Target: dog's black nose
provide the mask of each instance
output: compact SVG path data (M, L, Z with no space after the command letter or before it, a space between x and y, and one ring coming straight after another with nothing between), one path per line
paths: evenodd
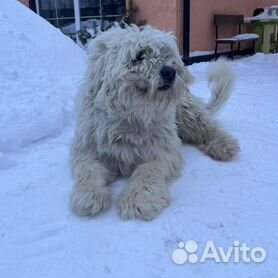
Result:
M165 81L170 83L174 81L176 73L176 70L173 68L169 66L163 66L163 67L160 72L161 76Z

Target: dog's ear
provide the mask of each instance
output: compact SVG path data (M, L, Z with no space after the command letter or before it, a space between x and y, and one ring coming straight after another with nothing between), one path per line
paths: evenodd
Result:
M97 37L90 43L90 44L88 48L88 52L91 58L91 59L96 60L105 54L108 48L106 42L106 37L102 35L101 35Z
M103 35L99 35L101 36L95 38L91 43L89 46L89 57L87 67L86 75L86 79L85 79L88 84L87 86L93 91L95 92L99 91L102 85L105 68L105 64L106 54L108 50L107 44L106 43L107 41Z

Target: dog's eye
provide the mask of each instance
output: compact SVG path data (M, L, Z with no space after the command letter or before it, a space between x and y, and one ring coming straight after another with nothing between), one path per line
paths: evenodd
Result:
M134 61L135 62L140 62L144 60L144 56L145 52L143 51L141 51L137 53L136 58Z

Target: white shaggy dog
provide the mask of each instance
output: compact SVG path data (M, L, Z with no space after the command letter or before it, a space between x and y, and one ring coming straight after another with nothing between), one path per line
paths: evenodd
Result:
M125 219L139 218L149 220L157 216L169 203L168 181L179 176L184 163L180 153L181 141L193 144L214 159L224 161L231 160L239 150L238 142L220 128L212 117L228 99L233 83L233 74L227 62L222 60L213 64L209 72L209 80L212 84L212 98L206 105L189 93L187 86L193 79L180 58L175 39L171 34L165 33L150 27L139 28L135 26L124 28L116 27L94 39L86 75L77 98L77 122L75 136L71 154L72 168L75 184L71 197L71 207L77 215L95 215L109 207L111 200L109 185L118 176L129 176L128 184L118 200L118 208L120 216Z

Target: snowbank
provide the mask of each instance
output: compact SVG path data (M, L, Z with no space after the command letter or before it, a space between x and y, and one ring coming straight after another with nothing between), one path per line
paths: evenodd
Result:
M212 160L192 146L182 146L182 154L186 162L181 177L174 181L170 188L172 199L171 205L152 222L144 222L139 220L126 222L119 218L116 209L116 203L119 195L126 185L126 180L119 180L111 186L112 194L112 207L96 218L80 218L73 216L69 208L69 195L73 184L68 163L69 144L72 137L72 129L68 128L60 136L27 146L23 152L9 154L11 159L16 160L17 164L0 172L0 278L7 278L123 278L127 277L140 278L239 278L277 278L278 244L278 209L277 194L278 174L277 169L278 161L277 72L278 54L257 54L251 57L233 61L232 65L237 73L237 79L231 99L219 117L227 130L240 140L241 152L235 160L228 163L223 163ZM189 240L197 241L199 248L195 254L200 258L208 241L212 240L216 246L222 246L226 253L236 240L252 248L259 246L267 251L267 260L261 263L245 262L234 263L232 259L227 263L216 263L211 259L204 263L186 263L177 266L172 260L172 256L181 241L185 242ZM192 86L192 92L203 98L210 96L206 78L206 69L209 63L199 63L188 67L197 80ZM3 156L2 165L7 168L9 161Z
M0 51L1 55L0 64L0 152L16 151L22 147L43 138L60 134L62 130L71 120L73 98L78 81L82 74L85 54L75 43L46 21L15 0L1 2L0 15L0 30L1 38Z

